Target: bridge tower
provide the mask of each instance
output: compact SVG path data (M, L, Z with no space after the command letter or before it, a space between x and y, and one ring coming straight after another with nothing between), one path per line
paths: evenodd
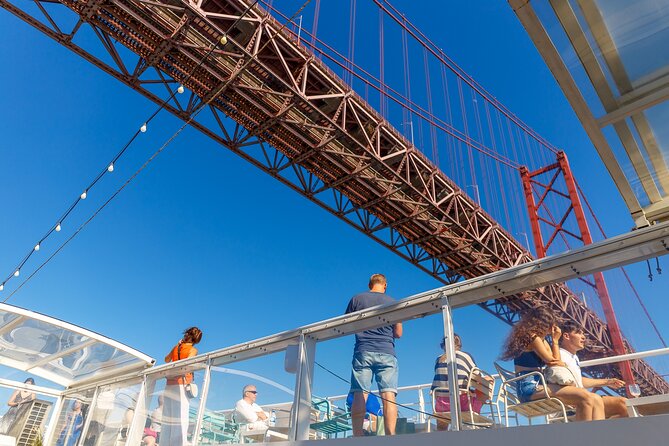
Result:
M591 244L593 241L576 185L566 154L561 150L557 155L557 161L552 164L531 172L524 166L520 170L537 258L545 257L551 245L560 237L566 242L567 236L580 242L585 245ZM614 352L617 356L628 353L613 307L603 274L599 272L594 274L594 287L601 302ZM567 204L562 215L554 215L548 210L547 201L552 196L558 196L558 202ZM635 383L629 360L619 364L622 377L628 386ZM565 224L572 213L577 223L578 234L566 228ZM559 188L560 178L564 181L565 192ZM549 236L545 240L542 228Z

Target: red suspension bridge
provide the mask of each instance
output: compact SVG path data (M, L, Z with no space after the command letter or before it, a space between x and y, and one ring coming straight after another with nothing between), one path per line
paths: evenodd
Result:
M37 1L29 4L0 0L0 6L156 103L162 105L173 114L445 284L486 274L532 260L529 246L522 245L505 227L526 235L532 231L538 256L558 241L592 242L578 188L564 155L514 115L467 74L387 1L375 0L378 27L378 60L374 69L356 64L355 26L351 26L345 51L322 41L317 36L320 2L315 0L310 33L298 21L273 8L271 2L255 4L240 0L201 0L193 4L176 0L81 0ZM600 297L608 325L563 283L486 303L481 307L511 324L523 310L540 305L582 325L590 340L586 356L619 353L632 350L617 326L602 276L589 281ZM636 380L646 394L669 392L669 384L644 361L638 360L613 371L629 381ZM353 25L361 11L352 0L349 20ZM391 76L388 65L404 67L401 76ZM189 92L185 100L174 94L180 84ZM402 49L399 55L386 50L389 46ZM601 368L593 373L606 375L611 371ZM560 208L559 199L567 199L567 208Z

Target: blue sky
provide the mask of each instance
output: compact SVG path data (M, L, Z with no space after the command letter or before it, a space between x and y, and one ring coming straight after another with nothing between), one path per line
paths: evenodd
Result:
M341 314L352 295L365 289L369 274L383 271L389 278L389 295L400 298L439 286L438 282L191 128L186 130L105 210L8 303L61 318L119 340L161 360L186 327L197 324L205 333L199 350L208 351ZM155 108L153 104L2 9L0 19L0 60L7 61L0 73L2 120L0 150L0 275L5 276ZM611 236L628 231L632 225L628 213L567 102L506 2L472 1L464 2L394 2L409 18L494 95L553 144L567 150L574 171ZM19 279L26 275L84 220L180 126L179 120L162 113L82 205L54 241L49 240ZM406 323L405 336L398 344L402 386L429 381L441 334L441 319L433 317ZM456 311L457 329L476 358L488 369L498 354L507 326L478 308ZM669 318L661 300L667 281L661 276L649 284L642 265L631 272L662 333L669 337ZM623 296L616 301L624 330L640 348L660 347L633 313L639 307ZM353 339L345 339L321 348L320 362L347 377ZM322 385L323 392L344 394L346 386L333 381ZM667 362L658 362L666 374Z

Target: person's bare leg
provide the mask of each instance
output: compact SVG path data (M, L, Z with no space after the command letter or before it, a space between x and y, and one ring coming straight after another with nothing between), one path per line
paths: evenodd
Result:
M607 419L610 418L623 418L629 416L626 403L626 399L624 397L606 396L602 396L602 400L604 404L605 415Z
M550 385L550 394L561 400L564 403L576 407L576 421L593 421L594 417L595 406L597 403L596 399L592 397L593 394L584 389L571 386L556 386Z
M394 392L383 392L380 394L383 400L383 410L385 430L385 435L395 435L395 430L397 419L397 405L395 404L396 396Z
M595 393L591 393L591 397L593 401L593 420L605 420L605 409L603 401L601 396Z
M354 392L354 396L353 401L351 408L352 428L354 436L364 436L363 428L363 424L366 411L366 404L367 394L364 392Z

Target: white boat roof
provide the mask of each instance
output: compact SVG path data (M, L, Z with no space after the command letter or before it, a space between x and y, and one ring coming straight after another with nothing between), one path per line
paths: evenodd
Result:
M589 0L549 2L529 2L525 0L508 0L541 53L582 123L638 225L643 226L648 222L669 220L669 132L666 123L669 112L669 47L666 43L669 38L669 3L665 0Z
M45 315L7 304L0 304L0 365L11 367L48 380L65 387L70 387L85 382L96 381L114 375L142 370L154 364L154 359L119 342L83 328Z

